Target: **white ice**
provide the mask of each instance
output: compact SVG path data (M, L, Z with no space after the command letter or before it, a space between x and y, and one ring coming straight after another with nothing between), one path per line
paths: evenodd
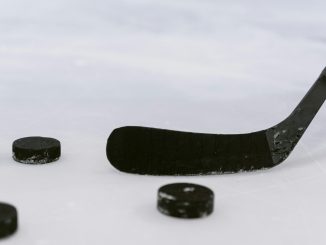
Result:
M122 244L174 245L181 244L273 245L306 244L322 245L326 244L326 128L326 108L322 109L289 159L276 168L259 172L207 177L154 177L131 175L118 172L107 161L105 151L107 137L116 126L139 125L188 131L219 133L245 133L270 127L285 118L296 106L326 65L326 1L279 0L269 1L247 0L91 0L0 0L0 201L12 203L18 208L20 225L16 235L3 241L3 244L57 245ZM193 221L173 219L160 214L156 209L157 190L161 186L172 182L192 182L210 187L215 193L215 213L207 218ZM11 157L11 144L15 139L33 135L54 137L62 141L62 158L56 163L34 166L15 163Z

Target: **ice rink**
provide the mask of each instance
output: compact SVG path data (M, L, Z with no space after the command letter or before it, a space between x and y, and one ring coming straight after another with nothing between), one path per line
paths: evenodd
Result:
M107 137L115 127L134 125L208 133L245 133L267 128L278 123L290 114L326 66L326 2L322 0L303 1L286 0L263 1L253 0L218 1L208 0L58 0L1 0L0 5L0 202L7 202L16 206L19 212L19 229L15 235L0 242L9 245L88 245L92 244L193 245L203 244L244 245L324 245L326 241L326 128L326 104L321 110L288 160L273 169L251 173L192 177L162 177L131 175L116 171L107 160L105 150ZM198 220L181 220L161 215L156 209L156 197L159 186L173 182L191 182L208 186L215 192L215 211L212 216ZM62 158L56 163L34 166L17 163L12 160L11 145L16 138L36 135L58 138L62 144Z

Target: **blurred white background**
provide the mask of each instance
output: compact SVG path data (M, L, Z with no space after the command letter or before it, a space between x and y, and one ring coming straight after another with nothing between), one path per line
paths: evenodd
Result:
M326 109L322 109L290 158L280 166L267 171L229 175L198 177L156 177L131 175L118 172L107 161L105 151L107 137L116 126L138 125L179 130L215 133L244 133L267 128L284 119L296 106L326 65L326 2L321 0L304 1L284 0L265 1L251 0L220 1L206 0L56 0L0 0L0 7L0 201L14 204L19 210L20 227L17 234L0 242L7 244L63 245L68 244L204 244L315 244L325 244L326 206L326 133L325 129ZM162 185L172 182L191 182L206 185L214 190L216 195L216 210L212 216L201 220L181 220L165 217L156 211L156 191ZM14 139L33 135L56 137L62 142L63 152L61 160L50 165L33 166L16 163L11 158L11 145Z

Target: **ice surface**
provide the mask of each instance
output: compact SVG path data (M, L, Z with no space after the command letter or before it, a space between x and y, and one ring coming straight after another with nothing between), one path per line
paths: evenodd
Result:
M194 177L154 177L129 175L117 172L107 161L105 153L106 138L116 126L139 125L187 131L215 133L244 133L267 128L280 122L291 112L314 82L326 65L326 2L321 0L305 1L275 1L239 0L232 1L190 0L105 0L70 0L44 1L2 0L0 11L0 108L1 117L0 158L0 201L10 202L18 208L20 220L19 232L10 239L4 240L4 244L34 244L38 245L93 244L200 244L204 243L265 245L286 244L325 244L326 200L325 107L321 110L297 147L286 162L271 170L233 175ZM158 187L171 182L193 182L210 187L215 193L215 213L206 219L188 222L162 216L156 209L156 195ZM30 135L47 135L62 140L62 158L53 164L33 166L16 163L11 158L11 145L14 139Z

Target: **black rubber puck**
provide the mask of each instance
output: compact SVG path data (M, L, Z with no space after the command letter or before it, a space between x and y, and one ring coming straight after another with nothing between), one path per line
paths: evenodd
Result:
M169 216L180 218L200 218L205 217L209 215L213 212L214 208L214 195L213 191L206 187L194 184L186 183L177 183L173 184L166 185L160 188L158 192L158 210L162 213Z
M16 208L8 204L2 203L0 203L0 238L4 238L8 236L13 234L17 230L18 224L17 212Z
M37 137L28 137L22 138L14 141L13 146L13 156L14 160L22 163L31 164L42 164L49 163L55 161L59 159L61 154L61 146L59 141L55 139L51 138Z

